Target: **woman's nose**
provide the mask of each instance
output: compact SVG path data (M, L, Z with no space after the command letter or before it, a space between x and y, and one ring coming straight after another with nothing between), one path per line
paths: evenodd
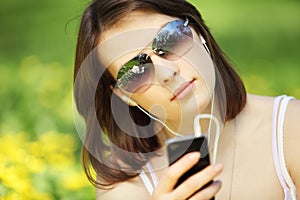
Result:
M152 60L154 65L157 78L158 82L163 85L168 84L173 81L175 77L179 75L180 71L178 66L172 61L167 60L158 56L155 55L151 57Z

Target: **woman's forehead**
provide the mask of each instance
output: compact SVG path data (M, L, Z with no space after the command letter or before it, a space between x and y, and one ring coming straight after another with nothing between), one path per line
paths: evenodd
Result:
M149 28L142 28L144 29L139 29L123 32L108 39L104 41L98 45L96 50L99 58L101 60L101 64L106 67L112 66L120 66L125 63L129 59L137 54L147 46L148 46L155 36L157 32L157 29ZM113 67L113 69L118 70L118 68Z
M103 65L107 67L112 65L117 66L121 66L128 59L127 57L131 55L133 56L149 45L161 28L167 23L172 20L177 19L172 17L160 14L147 11L134 11L117 24L109 29L103 32L100 38L100 42L97 48L98 55Z
M137 29L144 29L142 28L148 29L146 28L158 29L168 22L176 18L158 13L153 12L151 11L137 10L128 14L121 20L111 27L104 31L101 35L99 40L99 44L100 44L106 40L111 38L122 33L130 31Z

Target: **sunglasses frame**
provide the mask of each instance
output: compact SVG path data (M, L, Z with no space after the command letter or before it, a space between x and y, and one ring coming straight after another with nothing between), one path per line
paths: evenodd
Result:
M146 53L142 53L147 47L140 51L140 53L138 54L123 65L118 72L117 77L117 82L115 88L120 88L130 93L139 93L142 91L133 91L123 88L133 76L139 74L143 74L147 68L146 64L150 64L154 68L153 63L150 57L153 53L157 55L162 58L170 60L174 60L174 57L173 59L169 57L164 57L168 51L161 48L155 48L153 47L158 37L163 31L165 29L169 30L168 26L172 26L172 23L176 23L178 21L183 22L182 26L184 27L188 27L188 35L183 32L176 31L180 33L180 34L185 35L190 38L193 39L193 34L191 28L188 26L189 22L188 18L185 19L187 20L177 19L169 22L164 25L157 34L154 39L150 42L151 46L151 52L147 54ZM192 45L190 47L186 49L184 53L183 52L180 56L176 55L177 59L185 53L190 49ZM126 67L126 66L129 62L133 64L133 66L129 65L131 66ZM169 52L174 53L173 51L169 51ZM153 68L153 73L155 70L155 68L154 70ZM150 61L151 62L146 62L146 61ZM202 38L201 36L201 40L202 42ZM141 60L139 59L143 57ZM153 80L153 76L151 79ZM146 89L142 90L145 91ZM142 65L142 67L139 66Z

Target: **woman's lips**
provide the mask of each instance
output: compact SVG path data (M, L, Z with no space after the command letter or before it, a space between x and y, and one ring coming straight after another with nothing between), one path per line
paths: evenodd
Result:
M175 93L171 100L172 101L176 99L177 100L183 99L184 98L193 90L194 84L195 79L194 79L189 82L183 83L180 87L175 90Z

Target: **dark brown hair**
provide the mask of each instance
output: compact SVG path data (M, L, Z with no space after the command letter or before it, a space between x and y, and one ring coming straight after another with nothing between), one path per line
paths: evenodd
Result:
M86 62L88 56L97 57L93 51L96 47L102 32L108 29L129 13L135 10L148 10L183 19L188 17L190 21L190 25L200 34L206 39L211 55L224 83L226 99L226 112L224 118L224 122L233 119L244 107L246 100L246 94L244 86L241 80L230 65L225 56L211 35L200 14L195 7L188 2L183 0L96 0L91 2L84 12L82 18L79 31L76 52L74 76L74 94L77 108L79 112L85 120L86 126L86 134L82 154L82 159L85 172L89 180L97 187L105 188L119 182L124 181L136 176L138 171L145 163L149 158L156 155L155 153L142 156L138 153L154 152L159 149L161 145L156 135L150 135L153 131L153 125L149 117L134 107L130 107L130 113L134 122L124 118L124 123L131 127L131 135L126 134L119 127L115 121L112 110L112 106L120 106L119 110L122 109L123 102L116 97L113 105L112 100L114 96L110 88L115 85L115 81L105 68L101 65L101 61L92 58L90 62ZM136 153L131 156L125 155L120 149L130 152ZM143 126L147 125L147 129L143 131L133 123ZM142 133L146 135L140 137ZM146 137L148 133L150 136Z

